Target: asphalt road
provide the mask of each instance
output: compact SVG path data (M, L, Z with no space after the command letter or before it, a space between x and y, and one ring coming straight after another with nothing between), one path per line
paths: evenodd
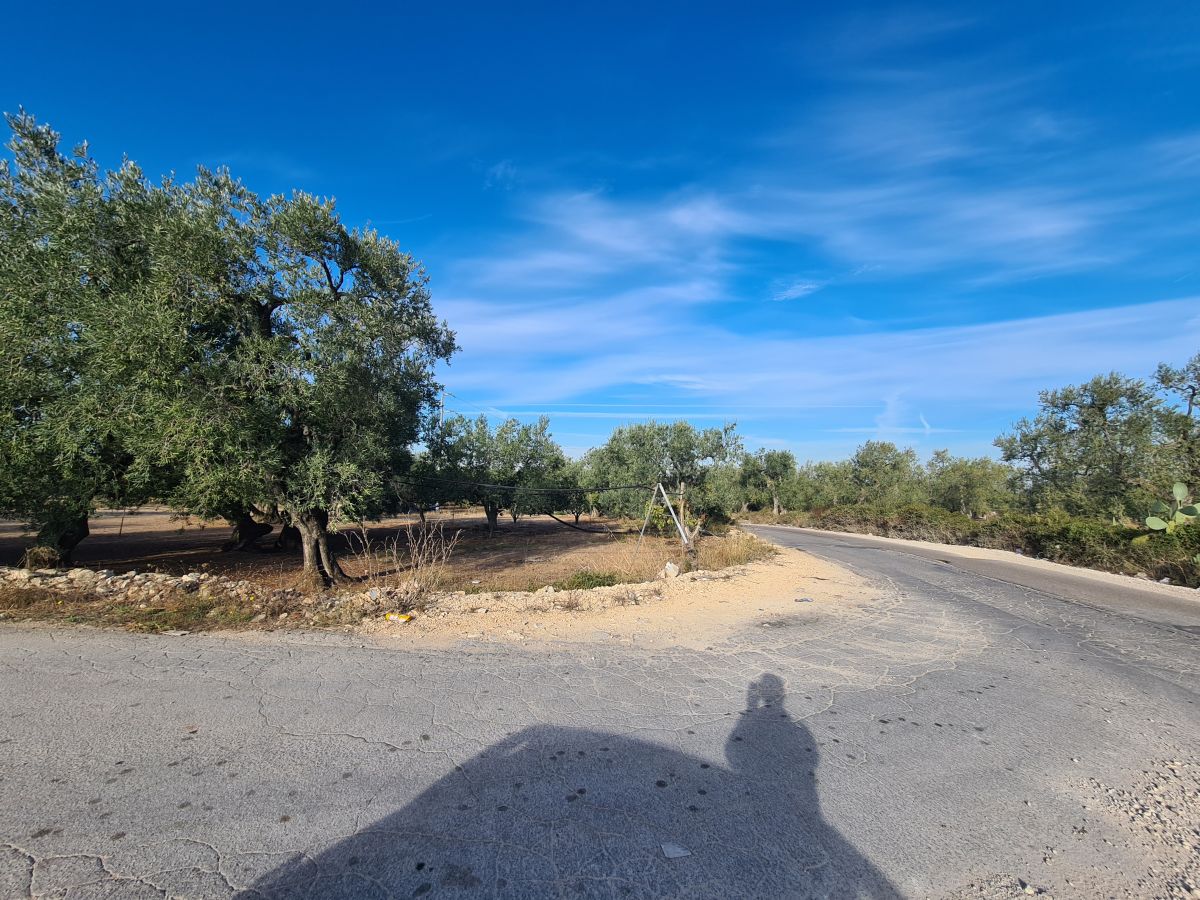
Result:
M746 626L708 650L649 650L603 642L519 646L467 643L452 650L417 650L327 634L157 637L83 630L0 627L0 897L840 897L998 897L1044 890L1055 896L1185 896L1197 877L1200 722L1200 615L1191 607L1062 575L1039 585L1032 575L934 558L863 539L780 529L768 535L845 565L871 581L874 600L849 615L834 601L816 600L795 617L756 618L748 596Z

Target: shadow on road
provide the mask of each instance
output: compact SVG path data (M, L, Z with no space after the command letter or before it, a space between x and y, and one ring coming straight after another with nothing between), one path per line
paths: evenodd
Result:
M446 776L400 810L316 856L298 858L265 875L242 898L363 898L483 895L501 897L891 897L899 894L880 872L823 819L815 787L818 750L809 730L785 712L783 682L768 673L749 686L747 705L725 747L726 766L638 739L585 729L531 726L494 745Z

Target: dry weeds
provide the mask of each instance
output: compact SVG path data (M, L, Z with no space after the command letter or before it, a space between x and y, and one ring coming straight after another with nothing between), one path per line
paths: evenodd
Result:
M350 593L383 586L404 595L403 608L419 612L437 592L535 591L547 586L567 591L653 581L669 560L686 569L714 570L741 565L773 554L772 546L740 531L701 539L695 560L687 560L676 539L615 533L624 522L591 523L592 531L574 531L546 518L523 519L488 537L482 516L456 511L433 519L424 527L412 520L393 520L341 534L343 567L355 582L342 588ZM81 558L77 564L94 567L175 574L197 571L252 582L260 599L277 589L294 586L300 559L285 553L218 553L229 529L212 524L201 526L160 513L98 518L93 537L80 546L97 561ZM286 611L290 620L308 618L318 597L268 608L264 600L202 598L192 594L173 595L151 605L122 603L81 594L30 592L4 590L0 618L64 620L151 630L244 627L253 620L268 628ZM20 556L14 541L5 541L0 527L0 544L8 543L11 555Z
M182 591L168 591L160 599L151 604L116 601L80 591L53 591L37 587L16 587L5 585L0 588L0 607L6 614L0 617L9 620L46 620L102 626L117 626L140 632L159 632L173 630L202 630L245 626L260 610L237 598L208 597Z

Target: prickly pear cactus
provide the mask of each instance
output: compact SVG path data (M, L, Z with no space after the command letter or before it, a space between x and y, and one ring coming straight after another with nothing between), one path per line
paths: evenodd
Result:
M1158 500L1152 508L1150 516L1145 520L1147 527L1153 530L1173 533L1178 526L1188 524L1200 515L1200 509L1194 504L1184 505L1189 496L1189 488L1183 482L1176 482L1172 488L1172 502L1168 504Z

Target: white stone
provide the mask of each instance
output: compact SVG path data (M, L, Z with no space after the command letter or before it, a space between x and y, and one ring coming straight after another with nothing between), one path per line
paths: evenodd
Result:
M661 848L664 855L667 859L675 859L687 857L692 855L690 851L680 845L672 843L662 843Z

